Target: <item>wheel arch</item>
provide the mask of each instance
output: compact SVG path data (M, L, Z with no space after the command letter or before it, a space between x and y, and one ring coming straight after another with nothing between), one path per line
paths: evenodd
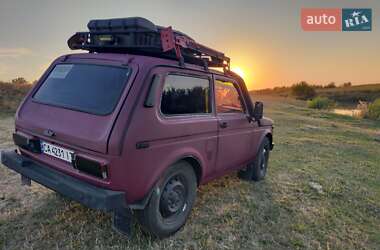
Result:
M178 160L174 163L172 164L178 163L176 162L184 161L190 164L192 167L196 175L197 181L197 185L199 186L201 182L202 178L203 172L202 166L198 158L192 155L187 155Z
M257 154L261 144L262 144L265 138L267 138L269 140L270 144L270 150L272 150L274 146L273 141L273 136L271 132L272 131L266 131L265 133L263 132L260 136L258 140L257 148L255 150L254 158L255 158Z
M171 166L175 164L183 161L186 162L191 165L192 169L193 169L197 179L197 186L199 186L202 180L203 176L203 170L201 161L199 158L192 154L187 154L179 157L178 157L169 164L167 166L161 173L161 175L156 178L148 193L146 194L144 198L138 201L128 205L129 208L139 210L144 209L146 205L147 205L149 201L151 196L155 189L157 184L162 176L167 170Z
M274 146L273 139L273 134L272 133L268 133L265 135L266 139L267 137L270 143L270 150L273 150Z

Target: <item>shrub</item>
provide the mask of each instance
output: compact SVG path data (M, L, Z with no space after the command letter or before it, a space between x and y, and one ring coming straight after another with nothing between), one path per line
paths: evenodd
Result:
M329 84L324 87L326 88L336 88L336 86L335 82L330 82Z
M1 82L0 80L0 112L3 111L9 112L10 111L15 111L17 108L20 102L30 89L31 89L32 85L30 84L24 84L20 82L22 81L17 81L17 83Z
M308 101L307 104L308 108L319 109L328 109L333 107L334 105L333 101L332 101L326 97L321 97L319 96L313 99Z
M314 88L305 82L304 81L297 84L292 85L291 90L292 95L299 99L305 100L310 99L316 96L316 92Z
M345 82L344 84L343 82L343 87L351 87L352 85L352 83L350 82Z
M12 79L11 82L13 84L17 84L21 85L24 84L28 84L28 82L22 77L17 77L19 78Z
M373 102L374 103L369 104L368 109L368 118L376 120L380 120L380 97Z

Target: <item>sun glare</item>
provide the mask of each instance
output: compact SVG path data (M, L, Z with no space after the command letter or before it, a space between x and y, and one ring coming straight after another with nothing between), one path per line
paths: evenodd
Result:
M244 72L240 67L234 66L233 68L232 66L232 71L239 75L241 77L245 80L246 80L245 77L246 76Z

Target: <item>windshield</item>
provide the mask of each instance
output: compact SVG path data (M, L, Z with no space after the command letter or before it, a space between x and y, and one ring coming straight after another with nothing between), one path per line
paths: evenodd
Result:
M34 99L42 103L66 108L99 115L106 115L111 113L118 102L129 76L130 72L129 68L83 64L57 64L35 94Z

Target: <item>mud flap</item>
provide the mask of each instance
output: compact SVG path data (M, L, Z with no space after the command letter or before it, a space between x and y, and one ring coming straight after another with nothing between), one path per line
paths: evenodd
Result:
M122 208L118 209L113 212L112 222L112 226L114 230L128 237L132 237L132 226L133 218L131 210L126 208Z
M252 179L252 163L249 163L246 168L239 171L238 173L238 177L243 180L247 181L251 181Z
M31 186L31 180L30 178L26 176L21 174L21 185L30 186Z

